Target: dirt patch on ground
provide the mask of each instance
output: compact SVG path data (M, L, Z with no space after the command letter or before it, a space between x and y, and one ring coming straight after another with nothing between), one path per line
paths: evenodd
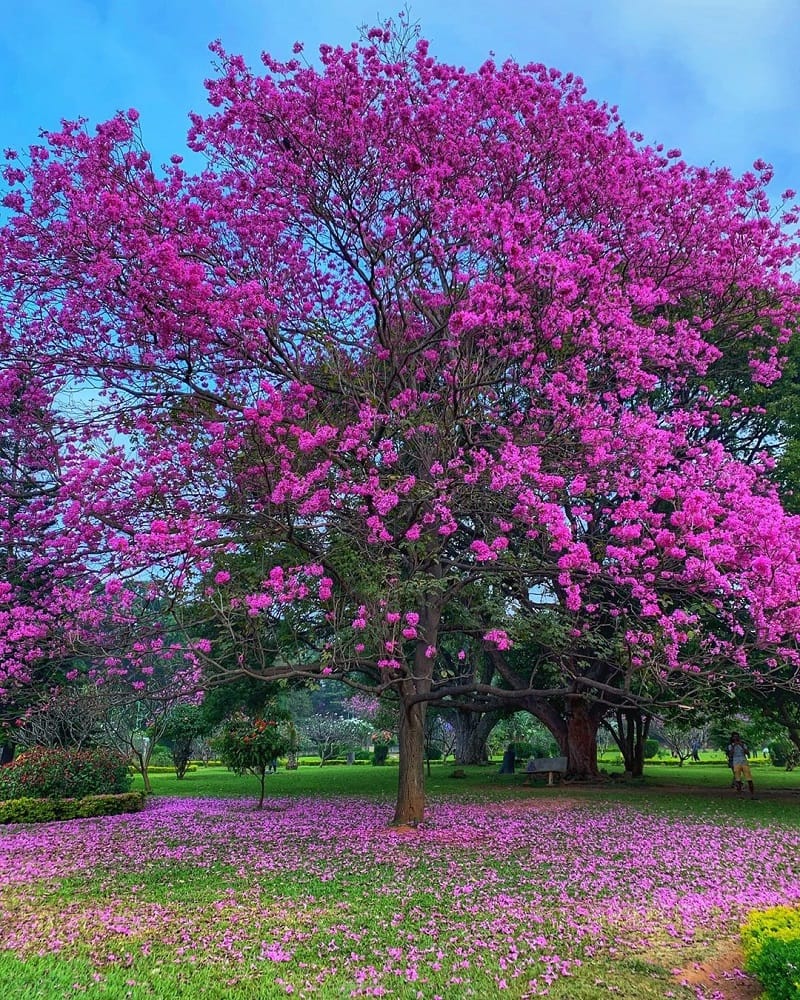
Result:
M702 991L701 996L705 995L720 1000L757 1000L761 995L761 990L757 980L745 974L742 969L744 959L740 948L732 943L723 948L714 956L700 963L693 963L675 975L677 980Z

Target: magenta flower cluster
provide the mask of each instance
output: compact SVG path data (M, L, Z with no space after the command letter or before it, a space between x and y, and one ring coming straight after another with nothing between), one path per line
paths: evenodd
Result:
M96 969L166 948L172 961L194 964L225 962L227 969L256 969L281 991L308 997L334 977L349 977L351 996L391 996L418 984L419 996L452 995L478 981L515 996L545 996L556 979L574 974L582 964L655 948L672 948L680 965L681 949L709 947L721 936L731 936L749 909L800 899L799 834L795 829L731 824L729 817L677 819L628 806L546 801L432 804L430 822L412 835L386 829L384 802L361 800L272 800L262 814L240 800L152 799L143 813L4 830L0 852L0 948L22 955L70 953L89 940ZM211 897L192 900L175 888L155 901L145 886L147 873L164 872L163 884L177 887L187 871L207 871ZM61 886L57 907L46 901ZM68 886L91 886L86 896Z

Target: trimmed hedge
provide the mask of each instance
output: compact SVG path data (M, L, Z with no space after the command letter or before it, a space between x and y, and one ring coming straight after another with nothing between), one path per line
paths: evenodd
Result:
M742 943L745 956L745 969L758 978L763 988L765 1000L796 1000L800 995L800 907L777 906L764 911L752 911L742 929Z
M165 774L169 773L174 774L176 773L176 769L174 765L165 766L159 765L150 765L148 768L148 774ZM185 771L192 772L197 770L197 765L188 765ZM130 773L135 774L139 773L138 768L130 768Z
M0 802L0 824L19 823L33 823L111 815L140 811L143 807L145 798L142 792L127 792L121 794L95 795L73 798L56 799L46 798L19 798Z
M324 761L321 766L319 757L303 757L298 759L298 765L304 767L351 766L362 766L371 764L371 754L369 759L355 759L352 764L348 765L346 758L330 758Z
M27 798L48 798L61 799L129 792L131 781L127 760L118 752L102 747L80 750L68 750L60 748L35 747L17 756L11 763L0 767L0 800Z

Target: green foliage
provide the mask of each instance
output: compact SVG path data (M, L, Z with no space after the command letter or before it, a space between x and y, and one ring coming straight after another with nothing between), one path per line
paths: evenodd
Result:
M208 723L201 706L193 704L180 704L173 709L166 722L163 735L165 740L171 745L171 755L177 778L182 779L186 772L191 756L193 742L208 731Z
M149 765L170 770L173 770L172 758L170 749L166 746L158 744L152 750L149 760Z
M657 757L660 749L660 745L658 741L654 739L648 739L645 741L644 756L647 761Z
M800 908L777 906L764 911L753 911L742 928L742 940L747 971L756 976L764 988L766 1000L796 1000L800 995Z
M389 743L375 743L374 748L374 752L372 760L373 765L378 766L386 765L389 749Z
M501 756L509 744L514 744L517 761L526 760L530 757L540 758L558 755L558 745L549 730L529 713L521 711L499 721L494 727L489 738L489 746L492 753Z
M264 712L276 692L276 685L245 677L209 689L205 694L202 709L209 731L238 712L255 718Z
M216 743L222 761L231 770L238 774L249 773L259 773L267 768L272 760L286 754L292 748L293 736L288 720L272 717L252 719L242 714L238 714L228 722Z
M751 912L741 930L742 944L746 958L758 951L768 939L779 938L784 940L795 939L800 940L800 908L785 906L775 906L763 911L759 910Z
M765 1000L798 1000L800 996L800 939L786 940L774 938L766 941L761 949L747 964L747 971L757 977L763 987Z
M772 742L769 746L770 759L774 766L791 770L797 766L800 754L794 744L789 739L782 739Z
M67 750L60 748L36 747L16 757L14 761L0 769L0 800L27 798L69 798L127 792L130 788L131 780L126 759L116 751L101 747L83 750Z
M263 805L265 776L273 761L297 749L297 737L288 713L274 704L269 706L264 715L256 718L239 713L229 720L222 732L215 742L220 758L226 766L237 774L251 773L259 778L261 787L259 809Z
M331 758L321 761L319 757L312 757L298 758L297 763L299 767L338 767L342 766L349 767L363 766L370 763L372 755L368 754L369 760L355 760L350 765L345 758L339 757Z
M127 792L122 794L92 795L76 798L68 798L58 799L23 797L0 802L0 824L48 822L58 820L67 820L141 811L145 798L142 792Z

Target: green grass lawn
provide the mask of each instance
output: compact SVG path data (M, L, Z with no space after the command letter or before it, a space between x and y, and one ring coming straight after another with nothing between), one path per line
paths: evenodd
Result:
M648 764L644 782L524 786L522 775L500 776L496 764L453 778L453 764L433 764L428 784L430 822L414 835L388 830L397 778L397 767L306 767L269 776L264 813L253 810L258 781L217 768L198 769L179 781L171 774L152 775L154 796L142 815L0 829L0 993L11 1000L53 1000L63 997L231 1000L280 997L395 997L406 1000L549 996L562 1000L594 1000L607 996L646 1000L712 998L715 982L685 987L673 969L691 967L735 947L740 921L751 908L800 899L800 775L758 763L753 772L759 795L754 801L733 794L724 761L714 759L678 767L665 760Z
M707 807L729 809L738 816L748 797L739 798L730 790L731 774L722 755L708 755L700 762L686 762L681 766L668 759L657 759L646 764L644 779L626 782L606 776L599 784L566 783L547 790L544 777L536 778L531 790L547 794L569 790L570 795L611 801L637 799L667 805L672 798L690 813L694 810L706 811ZM304 766L292 772L282 769L267 778L268 794L293 797L351 795L393 798L397 785L397 766L390 764L384 767L332 765L323 767ZM452 763L433 762L425 785L430 796L442 795L458 799L522 797L527 791L521 769L514 775L498 775L499 760L486 766L459 768L465 775L461 778L452 777L455 767ZM155 774L150 777L155 795L184 796L253 796L257 794L257 779L249 776L236 776L222 767L215 766L190 772L179 782L173 774ZM751 764L758 799L751 805L758 815L786 818L794 794L800 807L800 769L790 772L759 760ZM600 756L600 769L613 776L622 772L618 753ZM134 777L134 789L142 789L141 778Z

